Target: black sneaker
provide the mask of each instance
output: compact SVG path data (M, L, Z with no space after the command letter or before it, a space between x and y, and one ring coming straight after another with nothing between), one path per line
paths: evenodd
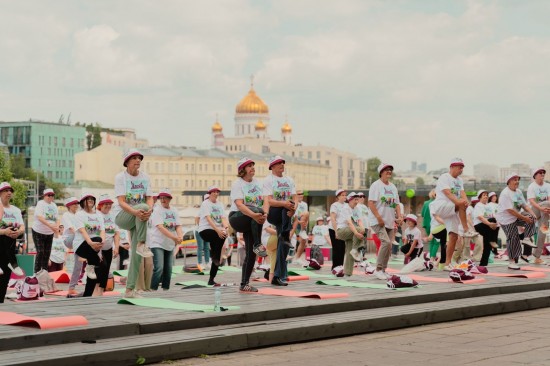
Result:
M249 285L250 284L245 284L247 285L241 285L239 291L243 293L253 293L258 292L258 289Z
M257 244L259 245L254 246L253 251L255 254L261 257L265 257L267 256L267 252L262 244Z
M266 270L268 271L265 271L264 275L264 279L269 280L270 269Z
M278 277L274 277L272 281L271 282L272 285L281 286L288 286L288 283L284 281Z

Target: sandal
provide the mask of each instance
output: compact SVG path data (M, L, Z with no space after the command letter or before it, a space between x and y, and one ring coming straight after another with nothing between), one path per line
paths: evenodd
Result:
M253 252L257 255L261 257L265 257L267 256L267 252L262 244L259 244L253 248Z
M245 293L249 292L253 293L258 292L258 289L249 285L250 284L246 284L241 286L240 287L239 291Z

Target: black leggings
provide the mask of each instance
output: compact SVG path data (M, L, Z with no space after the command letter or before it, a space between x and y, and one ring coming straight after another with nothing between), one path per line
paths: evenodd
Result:
M212 266L210 270L210 281L213 281L217 273L221 258L221 253L224 243L224 239L220 238L218 234L215 230L211 229L206 229L199 233L201 237L205 242L210 244L210 255L212 259Z
M438 234L433 234L433 237L439 239L440 241L440 245L441 257L439 263L445 263L446 261L446 251L447 235L447 231L448 230L444 229L442 231L437 233Z
M499 227L495 230L492 229L487 225L483 223L480 223L474 226L475 230L483 237L483 250L480 262L480 265L487 266L490 255L490 253L493 249L490 243L493 242L497 243L498 237ZM496 219L492 218L491 217L488 221L496 224Z
M7 290L8 285L12 271L8 266L10 262L10 258L15 255L15 249L16 239L11 238L5 235L0 235L0 267L4 273L0 277L0 303L3 303Z
M338 266L343 266L345 253L345 241L336 239L336 235L334 229L329 229L329 235L331 240L332 246L332 269Z
M93 290L95 288L95 284L98 283L101 288L105 289L107 284L108 274L109 269L106 264L106 260L101 260L98 253L85 241L81 243L81 244L76 251L75 255L76 254L80 257L86 259L88 265L94 266L97 279L96 281L87 278L87 284L83 296L86 297L92 296ZM102 242L102 239L98 237L94 237L90 239L95 242ZM93 282L93 287L92 284L88 286L88 282Z
M256 255L253 251L255 244L261 244L261 237L262 225L259 224L253 219L239 211L234 211L229 213L229 221L232 228L237 232L242 232L245 244L245 256L242 269L241 287L249 283L256 259ZM263 210L255 207L248 207L255 212L263 212Z

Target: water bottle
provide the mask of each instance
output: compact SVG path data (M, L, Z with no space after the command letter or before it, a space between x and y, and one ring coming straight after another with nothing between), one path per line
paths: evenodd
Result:
M221 290L218 286L217 288L216 286L214 294L215 295L214 306L214 311L219 312L221 311Z

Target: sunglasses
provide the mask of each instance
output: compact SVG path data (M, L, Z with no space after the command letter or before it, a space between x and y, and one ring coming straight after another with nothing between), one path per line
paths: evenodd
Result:
M302 193L297 193L297 195L301 196L305 195Z
M53 197L56 195L52 194L47 194L45 196L49 197Z

